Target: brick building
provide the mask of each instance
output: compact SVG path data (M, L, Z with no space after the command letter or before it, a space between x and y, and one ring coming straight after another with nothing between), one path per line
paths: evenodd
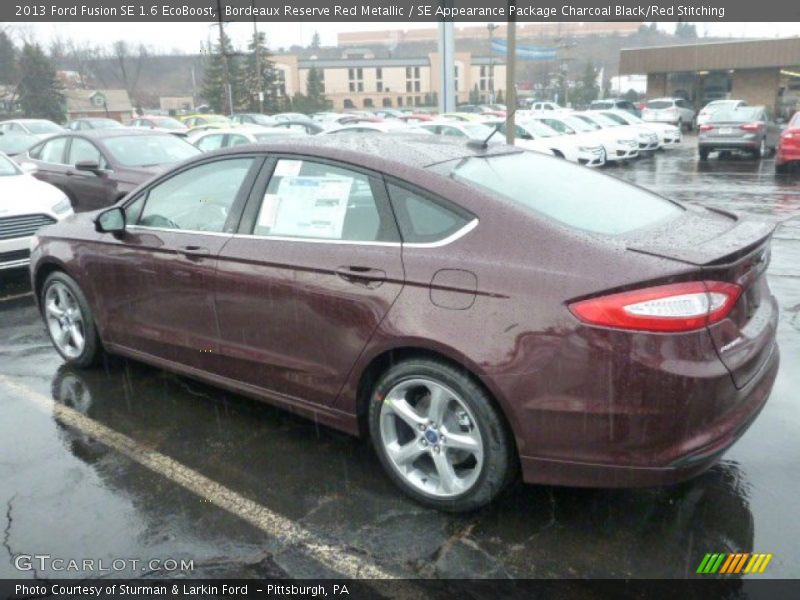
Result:
M712 100L726 98L742 99L751 104L763 104L778 115L787 117L800 108L800 37L776 39L689 44L681 46L625 49L620 52L620 75L647 75L647 97L682 96L699 108Z

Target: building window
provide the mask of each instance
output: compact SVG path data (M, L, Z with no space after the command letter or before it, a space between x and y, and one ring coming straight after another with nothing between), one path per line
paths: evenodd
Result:
M383 77L382 68L379 67L375 69L376 85L376 92L384 92L383 81L382 82Z
M351 109L355 108L353 101L350 99L344 99L343 104L344 108L347 109Z
M365 98L363 101L363 107L366 108L374 108L373 100L370 98Z
M364 92L363 73L363 68L348 68L348 79L349 91L354 92Z
M480 71L479 88L482 91L493 90L494 86L494 65L490 65L488 66L484 65L480 67Z
M403 98L402 96L398 96L397 99L397 105L398 107L402 107L403 105Z
M459 88L459 66L455 64L454 69L454 88L457 92Z
M382 106L386 108L392 107L392 102L391 98L383 98L382 101Z
M410 92L414 91L417 92L421 91L420 72L420 67L406 67L406 91Z

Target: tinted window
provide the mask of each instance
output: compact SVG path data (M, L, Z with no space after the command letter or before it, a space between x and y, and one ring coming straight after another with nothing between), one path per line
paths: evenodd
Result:
M465 183L478 186L571 227L604 234L618 234L644 227L681 213L682 209L672 202L609 176L562 161L548 158L531 152L524 152L488 157L472 157L436 166L437 170L444 171L447 164L450 176ZM530 173L538 173L533 186Z
M67 137L60 137L49 141L44 144L38 156L39 160L45 162L63 164L64 156L64 152L67 140Z
M388 188L392 204L396 214L402 238L405 243L429 243L441 240L461 229L474 218L456 207L442 202L436 202L404 188L389 183Z
M139 167L154 166L179 162L199 154L199 150L187 142L171 134L148 134L146 135L136 135L111 137L104 140L105 146L117 162L124 166L133 167Z
M383 219L368 176L346 169L309 161L280 159L277 164L265 194L253 234L267 236L355 241L396 241L395 225L387 217Z
M99 164L103 169L105 162L97 148L90 142L81 138L73 138L70 148L67 163L73 165L81 161L91 161Z
M217 161L190 168L156 185L149 190L144 208L138 221L140 225L170 229L199 231L222 232L232 205L253 161L252 157Z
M242 135L236 134L230 134L229 137L228 146L244 145L250 143L250 140L246 137Z

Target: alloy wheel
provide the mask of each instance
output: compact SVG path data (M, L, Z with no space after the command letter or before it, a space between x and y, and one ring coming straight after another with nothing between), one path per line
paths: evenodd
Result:
M55 281L46 291L44 306L45 317L50 334L54 343L62 354L69 358L77 358L83 352L86 342L84 320L77 299L66 285L59 281Z
M454 497L469 491L475 484L482 470L484 458L484 443L474 415L462 398L450 388L432 379L414 378L399 383L389 391L381 407L380 418L381 443L392 467L408 485L428 495L440 498Z

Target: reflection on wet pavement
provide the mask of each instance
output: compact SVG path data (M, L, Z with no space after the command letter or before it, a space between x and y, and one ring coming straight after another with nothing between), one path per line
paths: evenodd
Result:
M606 171L682 201L716 205L784 220L775 237L769 281L782 309L778 336L784 361L771 399L756 423L714 468L691 482L668 488L608 491L516 485L491 506L472 515L450 516L422 508L399 494L383 473L368 444L244 398L129 361L111 360L101 369L80 371L63 366L51 347L29 296L0 300L0 377L54 400L223 485L374 564L402 574L441 577L692 577L705 552L770 552L775 555L764 576L792 577L800 566L800 538L794 512L800 485L800 417L796 408L800 330L800 176L776 178L772 161L733 159L697 163L689 137L686 147ZM0 381L0 514L6 516L3 554L44 552L65 558L193 558L196 576L320 576L329 572L299 547L285 548L260 530L115 451L83 431L59 423ZM0 298L26 293L26 275L1 274ZM0 560L0 577L19 576L7 555Z

